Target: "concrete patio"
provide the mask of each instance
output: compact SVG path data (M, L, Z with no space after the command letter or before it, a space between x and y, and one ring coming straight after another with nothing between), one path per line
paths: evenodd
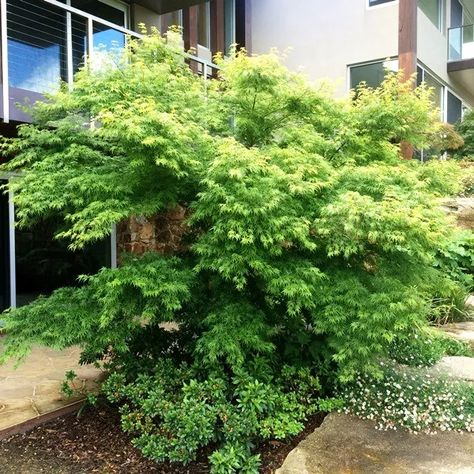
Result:
M37 347L32 352L30 356L15 370L13 362L0 367L0 439L31 428L36 425L55 417L80 408L80 403L84 398L84 394L68 397L60 390L67 371L72 370L78 375L73 385L83 393L96 391L100 381L103 377L103 372L92 366L82 366L78 364L80 348L73 348L60 352L49 349Z

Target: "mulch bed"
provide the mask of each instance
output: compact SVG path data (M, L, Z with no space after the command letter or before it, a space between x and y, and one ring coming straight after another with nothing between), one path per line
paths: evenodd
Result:
M186 466L167 463L157 464L143 457L130 443L130 437L121 431L118 414L113 408L103 406L99 408L89 409L78 418L74 415L65 416L38 427L27 433L15 436L0 442L0 470L2 474L34 474L38 473L59 474L87 474L91 473L112 474L146 474L150 473L167 474L202 474L210 472L204 452L196 462ZM286 442L271 441L262 445L259 450L262 458L262 474L270 474L281 465L289 452L306 436L319 426L324 418L324 414L317 414L309 420L304 431L298 436Z

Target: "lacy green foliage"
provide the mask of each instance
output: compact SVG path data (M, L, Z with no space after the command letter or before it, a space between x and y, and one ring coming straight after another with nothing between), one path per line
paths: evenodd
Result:
M4 140L3 151L12 158L2 169L22 172L12 183L21 226L50 215L63 215L66 225L57 237L67 239L74 250L109 234L112 224L133 215L149 216L179 204L191 210L186 241L178 255L169 258L156 254L124 258L121 268L82 278L80 287L62 289L23 308L4 313L8 335L3 358L24 355L35 342L59 348L80 343L84 361L111 360L110 388L115 382L123 404L124 426L134 432L139 446L150 458L189 461L199 448L213 442L217 448L211 457L215 472L255 472L258 461L250 449L259 438L282 437L296 433L314 401L301 383L289 390L280 369L295 371L316 367L326 390L335 379L350 381L361 371L381 375L377 360L388 355L391 342L426 324L434 298L459 285L464 267L451 265L448 276L439 263L439 249L450 249L454 227L438 207L438 198L456 190L457 166L447 162L427 165L399 160L399 142L405 139L421 149L438 129L428 89L412 91L395 76L390 76L379 89L360 88L355 101L335 101L283 67L276 53L252 58L241 52L220 61L220 80L207 82L190 72L181 52L154 34L139 41L130 40L125 55L99 72L86 68L78 74L74 91L64 90L32 109L36 124L21 126L18 139ZM178 331L164 331L162 323L174 321ZM159 360L171 360L169 368Z
M157 361L152 373L142 374L129 383L123 374L117 372L110 376L103 388L110 401L121 404L121 417L123 429L133 435L133 444L147 456L158 461L178 461L187 463L195 459L198 450L217 440L221 447L212 454L210 458L213 473L245 472L258 473L259 457L251 454L255 441L264 439L281 439L298 433L303 427L303 420L318 409L318 394L320 387L318 380L308 369L296 369L285 366L276 379L261 381L248 374L240 373L230 379L221 369L203 379L204 369L183 364L179 365L167 358Z
M471 111L466 112L464 116L462 121L456 124L456 131L460 134L464 141L464 145L461 149L456 152L456 157L461 159L474 160L474 111L470 110Z
M114 352L128 352L129 346L127 340L137 333L141 333L143 324L154 319L156 314L160 314L160 321L168 321L174 319L184 303L190 298L194 275L191 269L186 267L181 260L176 257L168 258L149 254L139 259L130 257L124 261L124 265L115 270L103 268L97 275L84 277L85 284L77 288L64 288L56 290L51 296L39 298L29 305L5 312L3 316L7 322L8 336L5 341L1 357L2 361L12 356L21 357L28 354L33 344L40 344L59 349L78 344L85 348L82 356L85 361L93 361L100 358L112 348Z
M438 362L443 356L472 356L474 355L468 344L457 340L433 329L427 329L429 330L415 331L409 336L401 337L396 338L391 345L389 353L390 358L401 364L417 367L422 367L431 366Z
M343 387L340 394L345 403L344 411L377 422L377 428L383 430L403 428L415 433L435 433L439 431L474 431L474 388L471 384L457 380L446 379L438 375L430 375L423 371L398 369L385 366L383 378L377 379L364 375L360 376L353 382Z

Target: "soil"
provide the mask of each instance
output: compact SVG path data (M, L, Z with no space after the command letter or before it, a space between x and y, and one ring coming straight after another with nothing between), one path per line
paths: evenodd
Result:
M130 443L130 437L121 431L118 413L112 407L104 406L84 411L80 417L69 415L40 426L27 433L14 436L0 442L0 473L5 474L35 474L39 473L58 474L87 474L91 473L108 474L202 474L210 472L204 451L197 461L186 466L167 463L157 464L143 457ZM260 446L258 450L261 454L262 462L261 474L270 474L281 465L289 452L304 438L321 424L324 418L324 414L318 414L309 419L304 431L298 436L285 442L271 441Z

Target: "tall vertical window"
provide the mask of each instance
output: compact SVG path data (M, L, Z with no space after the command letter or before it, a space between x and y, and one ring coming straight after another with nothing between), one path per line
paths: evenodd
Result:
M8 195L0 192L0 311L4 310L10 306L10 276L9 253L9 214ZM5 181L0 180L0 185L6 185ZM1 326L1 320L0 322L0 328Z
M198 44L206 48L210 48L210 2L208 1L198 5Z
M445 0L418 0L418 6L423 12L437 28L442 32L444 28L444 18L445 4Z
M236 41L235 26L235 19L236 21L235 12L235 0L225 0L224 7L224 23L225 45L225 54L227 55L230 53L231 47Z
M444 100L444 86L434 77L430 74L424 69L418 65L417 70L417 86L424 82L428 87L432 88L433 92L432 95L433 105L439 109L441 114L440 119L443 120L445 107Z
M449 91L447 93L447 123L454 124L462 119L463 111L463 105L461 100Z

